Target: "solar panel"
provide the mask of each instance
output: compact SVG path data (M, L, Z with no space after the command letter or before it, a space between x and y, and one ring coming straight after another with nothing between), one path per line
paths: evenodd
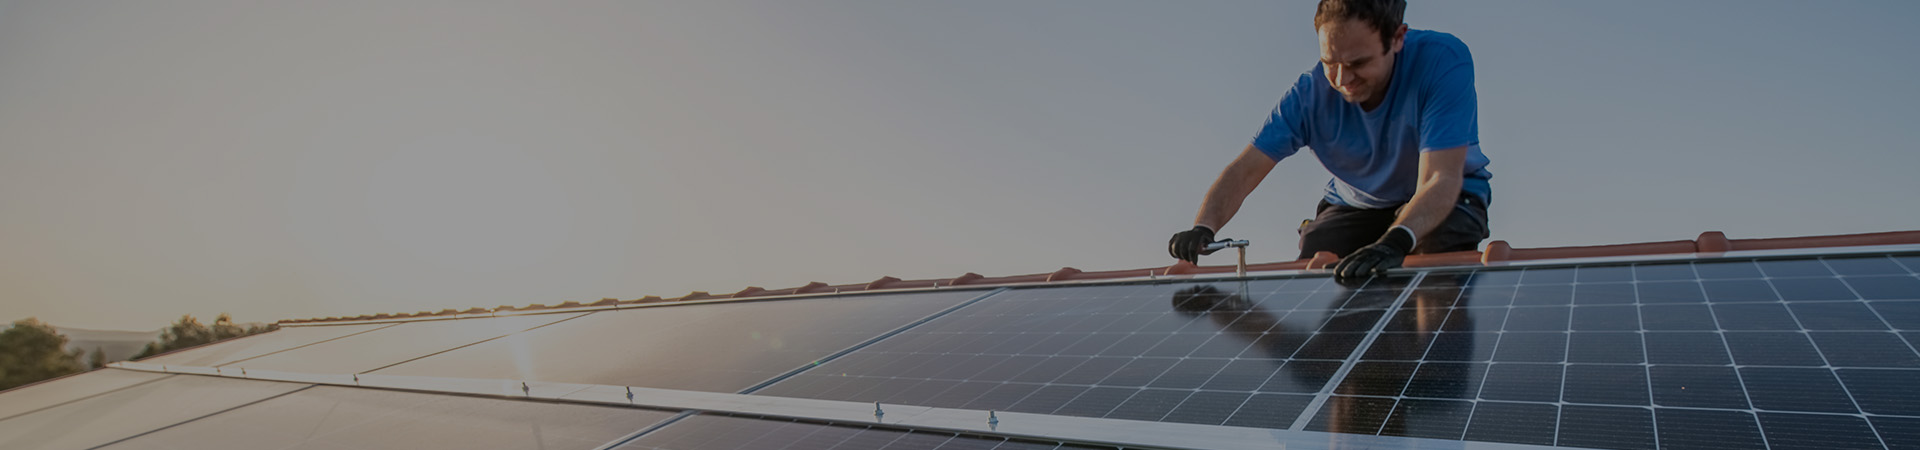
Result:
M1320 276L1244 282L1139 284L1012 290L986 299L762 390L758 394L1105 418L1287 429L1335 374L1399 296L1407 277L1384 278L1356 290Z
M671 417L673 413L633 408L561 404L323 386L318 386L157 431L104 447L108 449L151 450L230 448L433 449L592 449Z
M1306 426L1308 430L1599 448L1840 448L1912 445L1920 404L1920 352L1915 352L1912 325L1920 322L1920 280L1907 265L1916 258L1842 257L1482 270L1475 273L1429 273ZM1460 296L1444 294L1457 285Z
M599 311L579 318L434 355L373 372L379 374L522 380L730 392L734 393L988 292L975 289L909 294L866 295L757 302L733 302Z
M695 415L643 435L617 448L631 450L831 450L1038 450L1061 449L1106 449L1111 447L1076 445L955 434L933 431L909 431L854 425L830 425L783 420L717 415Z
M37 410L164 378L169 375L113 369L101 369L0 392L0 420Z
M981 299L982 290L863 295L761 302L698 304L513 318L295 328L167 355L152 362L330 373L372 370L377 373L620 385L735 392L775 379L760 395L1271 429L1221 429L1227 443L1315 448L1353 445L1424 448L1557 446L1591 448L1920 448L1920 256L1848 255L1438 270L1344 285L1316 275L1254 280L1146 282L1016 288ZM626 448L1096 448L854 423L704 413L673 420L658 410L268 382L108 370L1 394L0 448L373 447L405 442L407 448L588 448L610 443Z
M307 373L363 373L440 352L581 316L587 313L555 313L506 317L410 322L331 340L230 364L229 368L235 367Z
M70 449L87 449L215 413L238 406L305 388L310 385L192 376L171 376L167 378L40 410L0 421L0 448L53 450Z
M394 324L358 324L297 327L286 327L271 332L227 340L141 360L139 362L156 364L209 367L222 365L316 343L392 326Z

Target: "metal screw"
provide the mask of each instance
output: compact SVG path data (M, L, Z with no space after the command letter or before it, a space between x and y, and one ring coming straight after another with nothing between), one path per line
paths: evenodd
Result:
M626 397L632 404L634 397L633 391L632 393L631 387L626 387Z
M357 375L358 374L354 374L353 377L353 381L358 385L360 384L360 380Z
M879 402L874 403L875 408L874 411L874 415L876 418L880 417L884 415Z
M987 422L990 425L997 425L998 421L995 411L989 410L989 418Z

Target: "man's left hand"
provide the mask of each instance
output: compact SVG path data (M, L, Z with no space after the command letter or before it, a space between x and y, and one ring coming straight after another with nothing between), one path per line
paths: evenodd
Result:
M1388 231L1381 239L1374 243L1361 248L1341 259L1334 269L1336 277L1351 279L1362 278L1381 273L1389 269L1400 267L1405 257L1414 247L1415 240L1411 231L1403 226L1396 226Z

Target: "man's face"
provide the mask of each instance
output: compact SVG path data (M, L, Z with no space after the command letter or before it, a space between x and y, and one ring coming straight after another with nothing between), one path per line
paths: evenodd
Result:
M1348 101L1370 109L1378 104L1385 94L1394 64L1394 58L1401 46L1405 30L1404 24L1397 30L1390 49L1381 42L1379 33L1370 25L1356 20L1342 20L1325 23L1317 29L1322 63L1329 82Z

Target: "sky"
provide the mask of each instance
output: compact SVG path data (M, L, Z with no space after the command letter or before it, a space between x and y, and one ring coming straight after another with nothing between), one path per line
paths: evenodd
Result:
M150 331L186 314L207 318L225 311L241 322L617 298L862 282L890 275L904 279L1165 266L1167 236L1190 227L1205 188L1255 133L1281 93L1318 58L1310 3L1293 1L927 0L502 2L389 0L294 2L180 0L165 2L0 1L0 320L34 317L64 327ZM1406 15L1410 27L1451 32L1469 45L1476 65L1482 144L1493 174L1492 238L1530 247L1683 240L1714 229L1737 239L1920 229L1915 116L1919 3L1894 1L1581 2L1413 0ZM1306 151L1281 163L1220 235L1251 240L1251 261L1287 261L1329 175ZM1231 264L1226 252L1201 262Z

